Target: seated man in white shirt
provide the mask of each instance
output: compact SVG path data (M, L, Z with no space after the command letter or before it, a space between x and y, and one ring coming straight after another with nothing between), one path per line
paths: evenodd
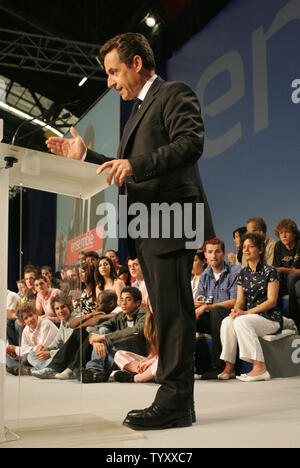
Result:
M24 324L24 328L21 341L21 346L7 345L6 347L7 361L7 371L17 376L19 372L19 364L21 364L20 369L21 375L30 375L30 368L25 366L29 365L27 359L28 354L36 350L41 345L47 347L52 343L58 332L58 329L50 320L39 317L36 310L34 302L28 301L21 306L19 310L19 318Z
M37 371L43 369L48 366L56 354L68 340L73 333L73 329L70 325L75 316L75 312L73 310L73 306L71 298L62 294L61 294L54 297L51 301L51 307L58 318L60 322L60 326L58 332L53 341L49 346L39 345L34 352L29 353L27 360L34 367L31 371L31 375L34 375L34 371Z

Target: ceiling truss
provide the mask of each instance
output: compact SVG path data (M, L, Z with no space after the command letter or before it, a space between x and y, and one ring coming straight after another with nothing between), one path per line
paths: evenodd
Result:
M73 77L80 79L84 77L96 81L106 81L103 65L100 60L99 51L99 45L80 42L57 38L49 36L14 31L7 29L0 28L0 65L7 67L29 70L37 72L49 73Z

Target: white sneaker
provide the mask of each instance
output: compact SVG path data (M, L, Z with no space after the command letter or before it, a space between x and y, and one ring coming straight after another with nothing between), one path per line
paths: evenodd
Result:
M51 379L55 377L56 371L50 368L43 368L45 369L37 370L32 370L31 373L32 376L42 379Z
M63 372L55 374L55 379L64 380L75 379L75 376L72 370L68 368L66 368Z

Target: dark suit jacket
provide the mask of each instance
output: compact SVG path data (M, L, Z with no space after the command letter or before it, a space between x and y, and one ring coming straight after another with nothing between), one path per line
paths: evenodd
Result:
M153 202L166 202L170 203L178 201L196 201L205 203L205 239L215 236L209 208L200 178L197 162L203 151L204 135L204 129L199 102L193 91L185 84L181 82L166 82L158 76L153 83L133 120L131 129L126 140L121 139L117 156L130 159L134 175L126 180L126 191L129 203L142 202L149 206ZM176 239L171 234L171 239L148 239L150 249L156 254L160 254L184 248L186 238ZM86 161L99 164L111 159L88 150Z

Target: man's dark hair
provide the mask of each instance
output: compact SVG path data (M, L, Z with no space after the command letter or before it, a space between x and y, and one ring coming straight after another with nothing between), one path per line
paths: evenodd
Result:
M85 252L85 257L87 258L92 257L96 259L97 261L99 258L99 254L95 251L89 251Z
M35 278L35 281L39 280L43 280L46 284L48 282L47 278L44 276L39 274L39 276L38 274Z
M67 306L70 312L72 312L73 309L72 300L70 296L63 294L58 294L51 299L51 308L54 313L55 313L54 304L57 302L61 304L63 304Z
M139 289L133 286L128 286L124 288L123 288L121 292L121 297L122 295L122 294L127 292L128 293L132 296L135 302L142 302L142 295Z
M131 68L133 62L133 58L137 55L141 57L143 64L144 68L150 71L155 70L155 61L154 54L148 41L145 36L139 33L134 33L128 32L128 33L116 35L116 36L108 40L100 49L100 54L103 58L112 50L116 48L121 62L125 63L127 67Z
M24 277L26 273L32 273L32 272L36 275L38 274L38 270L37 267L31 264L29 264L24 267Z
M113 302L114 306L114 309L117 305L118 301L118 297L115 291L113 290L103 290L105 291L101 291L101 292L98 296L96 302L98 306L98 304L100 300L100 298L105 298L105 301L106 303Z

